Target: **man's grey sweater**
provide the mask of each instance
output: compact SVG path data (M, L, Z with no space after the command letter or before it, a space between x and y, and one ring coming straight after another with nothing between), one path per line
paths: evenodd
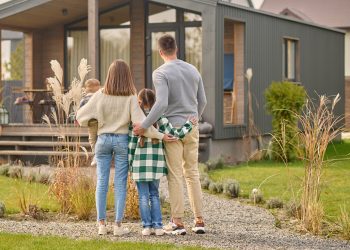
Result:
M190 116L196 116L200 118L207 103L202 79L200 74L194 66L181 60L177 59L165 63L153 72L153 83L155 87L156 95L156 101L149 114L142 124L142 128L148 128L153 124L164 114L173 126L183 126Z

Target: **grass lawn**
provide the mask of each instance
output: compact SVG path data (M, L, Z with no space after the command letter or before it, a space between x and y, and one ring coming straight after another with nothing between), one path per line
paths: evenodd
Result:
M189 250L200 249L204 249L197 247L178 247L174 245L166 244L153 244L141 242L112 242L104 240L77 240L65 238L49 236L36 236L21 234L16 234L0 233L0 249L7 250L52 250L60 249L71 250L75 249L94 250L101 249L105 250L112 249L119 249L126 250L130 249L135 250L139 249L146 250L151 250L176 249Z
M20 211L18 203L20 194L24 192L26 199L30 201L29 203L36 204L43 209L47 209L51 211L58 211L59 207L57 202L54 197L50 196L48 192L49 186L38 183L31 183L21 180L0 176L0 201L4 201L6 208L6 213L10 214L19 213Z
M240 184L242 197L247 197L253 188L260 187L266 200L272 197L277 197L289 202L293 195L300 195L302 181L304 170L302 162L293 162L287 167L281 163L269 161L261 161L259 162L253 162L232 167L227 167L209 172L210 177L216 181L227 179L236 179ZM340 214L340 210L339 206L345 204L350 212L350 155L350 140L335 143L329 146L327 150L326 158L332 160L338 161L331 161L325 169L323 177L323 189L321 197L327 218L333 221Z

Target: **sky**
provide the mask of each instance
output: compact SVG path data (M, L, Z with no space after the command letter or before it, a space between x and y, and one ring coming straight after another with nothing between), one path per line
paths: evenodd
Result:
M260 7L264 0L252 0L253 4L254 4L255 8L260 8Z

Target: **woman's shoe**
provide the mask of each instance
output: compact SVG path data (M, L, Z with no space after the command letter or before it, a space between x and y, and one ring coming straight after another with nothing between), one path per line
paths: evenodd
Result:
M99 224L98 229L98 234L101 235L106 235L107 233L107 228L106 224Z
M156 228L155 231L155 235L157 236L161 236L165 234L164 230L161 228Z
M143 228L142 233L143 236L147 236L151 235L151 228L145 227L147 228Z
M128 228L122 226L114 225L113 235L114 234L116 236L120 236L125 235L131 232L130 231Z

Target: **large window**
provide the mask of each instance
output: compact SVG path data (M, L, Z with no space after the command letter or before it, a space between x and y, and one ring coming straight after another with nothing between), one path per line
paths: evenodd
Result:
M130 61L130 9L129 5L124 5L119 7L100 13L99 19L100 33L100 61L99 70L100 74L99 78L102 84L104 84L109 66L115 59L124 59L129 65ZM68 27L66 44L67 52L66 56L67 64L66 71L67 69L67 82L70 82L77 74L77 68L81 58L88 58L88 43L87 18L78 22L73 23Z
M298 40L294 39L284 38L283 41L283 76L284 80L292 81L295 82L299 80L299 74L298 57L299 59L298 53L299 49L298 48Z
M223 69L223 121L224 125L229 125L244 124L244 23L233 21L234 20L224 19L224 41L223 48L224 46Z
M202 18L200 14L183 10L160 4L152 3L148 3L148 9L147 42L147 86L152 87L152 72L161 65L163 64L163 60L160 58L157 43L160 37L165 34L170 34L176 39L178 47L178 58L184 60L193 65L201 72L202 70L202 26L201 22Z

